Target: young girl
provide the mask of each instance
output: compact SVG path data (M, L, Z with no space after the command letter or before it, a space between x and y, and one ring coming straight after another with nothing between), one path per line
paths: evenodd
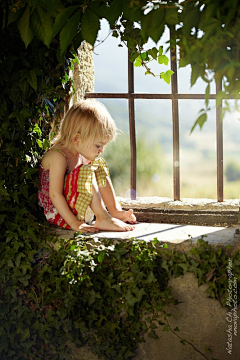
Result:
M115 139L116 133L116 127L114 122L107 110L102 104L94 100L83 100L71 107L65 116L60 125L59 133L52 143L52 147L46 152L42 159L40 169L40 189L38 192L39 205L44 208L44 213L49 223L68 229L85 232L96 232L100 230L121 231L130 231L135 228L132 224L136 223L136 218L132 209L124 212L116 199L115 193L111 182L108 169L104 160L99 157L107 143ZM96 218L94 226L86 223L90 208L91 208Z

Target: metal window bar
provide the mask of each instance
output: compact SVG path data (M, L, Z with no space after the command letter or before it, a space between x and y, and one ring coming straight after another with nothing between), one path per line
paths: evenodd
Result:
M178 92L177 59L176 47L171 49L170 55L171 65L171 70L174 72L171 79L172 101L172 114L173 136L173 183L174 197L174 201L180 200L180 161L179 152L180 148L179 143L179 115L178 100L177 96ZM171 30L170 32L170 39L171 37Z
M222 103L218 106L216 106L216 138L217 158L217 198L219 202L223 202L223 133L222 112ZM222 90L222 79L216 82L216 93L217 93Z
M86 93L84 98L91 98L128 99L129 109L129 128L131 152L131 199L136 200L136 170L137 166L136 145L135 118L134 99L172 99L172 112L173 134L173 178L174 200L180 200L180 168L179 145L179 117L178 100L185 99L205 99L205 94L178 94L177 67L176 47L171 50L171 68L174 72L171 81L172 94L158 94L134 93L134 68L128 57L128 93ZM221 112L222 108L221 103L216 109L216 134L217 156L217 198L218 202L223 202L223 130ZM222 89L221 80L216 85L216 93ZM216 94L210 94L209 99L216 99Z
M131 94L134 94L134 71L133 64L129 59L129 52L128 54L128 93L129 99L128 97L129 111L129 130L130 138L131 160L131 180L130 193L131 199L135 200L136 198L136 181L137 161L136 140L135 119L135 113L134 98L131 97Z

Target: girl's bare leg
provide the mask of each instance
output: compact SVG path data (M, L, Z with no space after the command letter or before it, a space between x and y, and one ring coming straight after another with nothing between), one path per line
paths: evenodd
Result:
M122 209L116 198L115 192L110 178L106 175L106 186L104 187L100 187L99 190L104 203L106 206L109 212L112 216L125 222L134 223L136 223L136 218L134 214L132 208L127 211L122 210Z
M96 180L94 179L92 188L93 196L92 201L90 205L96 217L96 219L94 227L95 227L100 230L121 231L130 231L134 229L134 226L127 224L119 219L113 217L107 212L97 187Z

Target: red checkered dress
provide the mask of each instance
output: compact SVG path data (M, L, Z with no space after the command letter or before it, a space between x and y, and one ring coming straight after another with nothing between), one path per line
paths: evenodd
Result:
M89 206L92 199L92 189L93 175L95 172L97 183L99 187L106 185L106 175L109 176L109 171L105 161L103 158L99 158L94 161L86 165L82 164L78 166L70 172L66 173L65 177L63 193L70 208L74 215L81 221L87 221L87 217L89 217L89 209L91 213ZM63 228L70 229L70 227L57 211L52 202L49 195L49 170L45 170L41 165L40 170L40 189L38 192L38 203L44 209L44 213L49 223Z

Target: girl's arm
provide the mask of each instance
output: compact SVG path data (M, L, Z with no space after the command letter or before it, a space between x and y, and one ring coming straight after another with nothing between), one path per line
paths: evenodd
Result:
M110 177L106 175L106 186L104 187L99 187L100 192L104 203L107 207L111 215L114 211L122 211L121 206L117 200L114 188L113 187Z
M99 187L99 191L100 191L103 201L107 208L109 212L112 216L124 221L128 222L132 224L137 223L136 218L134 214L132 208L127 211L122 210L121 206L117 200L115 192L113 185L109 176L106 176L106 186L104 187Z
M49 182L49 195L53 204L58 211L61 216L73 230L78 231L82 230L83 231L87 231L94 232L98 230L86 224L82 221L78 220L75 215L71 211L63 194L64 181L64 177L66 172L67 167L67 163L66 159L62 153L56 151L48 152Z

